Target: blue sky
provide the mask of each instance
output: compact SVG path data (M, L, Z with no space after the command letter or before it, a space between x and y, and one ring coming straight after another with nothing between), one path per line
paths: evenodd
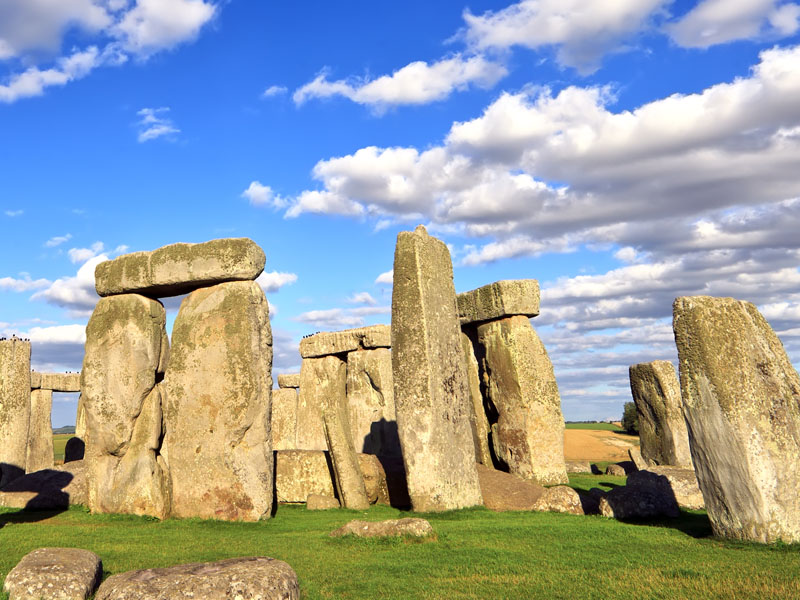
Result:
M397 233L422 223L450 245L458 292L504 278L538 278L542 287L541 315L533 321L555 365L567 420L618 417L629 396L627 365L657 359L675 359L670 306L677 295L729 295L757 303L798 365L800 352L800 5L782 0L615 0L524 0L520 2L289 3L198 0L0 0L0 333L31 337L35 369L79 370L84 327L94 305L93 269L97 262L121 253L228 236L250 236L267 252L266 274L260 279L271 305L277 373L298 369L297 343L304 334L389 321L392 257ZM65 394L54 403L53 425L74 424L75 396ZM165 302L173 319L178 300Z

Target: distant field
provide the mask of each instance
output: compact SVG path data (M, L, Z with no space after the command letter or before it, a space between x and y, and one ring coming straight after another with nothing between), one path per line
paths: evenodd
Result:
M53 438L54 450L54 459L57 464L64 461L64 452L65 446L68 440L75 436L73 434L54 434Z
M597 422L595 423L566 423L565 425L566 429L596 430L606 430L620 433L624 433L624 431L618 424L602 422Z

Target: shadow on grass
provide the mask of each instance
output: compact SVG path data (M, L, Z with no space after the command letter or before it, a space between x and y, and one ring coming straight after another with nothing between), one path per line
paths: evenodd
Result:
M33 509L20 509L13 512L6 512L0 513L0 529L7 525L33 523L48 519L64 512L64 509L39 510Z
M661 527L675 529L693 538L698 539L713 537L713 533L709 519L705 512L680 510L680 517L672 518L652 518L630 519L621 519L620 521L627 524L654 527Z

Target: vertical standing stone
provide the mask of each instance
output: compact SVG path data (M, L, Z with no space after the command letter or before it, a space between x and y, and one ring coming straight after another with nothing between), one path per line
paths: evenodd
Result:
M682 396L693 462L713 530L719 536L764 542L780 540L789 543L800 541L800 378L790 362L780 341L753 304L732 299L698 296L676 298L673 309L673 325L679 358Z
M13 338L0 341L0 487L25 473L30 415L31 373L30 367L31 347L30 342Z
M262 289L253 281L223 283L194 291L183 300L174 324L171 356L165 379L166 390L164 455L168 465L172 489L172 515L180 517L194 517L252 521L270 517L273 492L273 460L270 425L271 397L272 341L267 302Z
M477 336L483 352L484 369L488 382L488 396L498 414L497 426L493 429L494 445L498 453L498 458L508 465L510 473L543 485L553 485L567 482L563 443L564 421L560 406L560 396L552 365L542 342L531 326L528 317L519 315L487 322L477 326Z
M83 394L81 394L78 399L76 417L75 436L79 438L85 442L87 434L86 417L85 403Z
M297 446L297 413L298 395L296 389L292 388L272 389L271 418L272 450L294 450Z
M48 389L35 389L30 391L31 413L29 428L29 439L26 463L26 472L30 473L41 470L54 468L54 460L53 433L51 422L52 402L52 391Z
M161 387L158 383L164 372L169 356L169 346L165 328L166 316L163 304L133 293L100 299L87 325L85 354L81 376L81 390L86 413L87 429L91 432L86 449L89 506L93 513L113 512L166 517L169 510L169 489L163 459L158 452L162 433Z
M64 453L64 461L65 463L84 459L85 453L86 433L86 413L83 393L78 398L76 417L75 436L66 441Z
M482 504L482 498L478 479L470 420L470 396L460 337L451 259L446 244L428 235L424 227L420 226L413 232L401 232L398 236L394 260L394 282L392 300L392 362L397 420L410 497L415 511L438 511Z
M322 422L322 410L325 397L333 392L342 382L337 380L338 370L332 373L326 369L333 363L323 360L325 357L302 359L297 414L297 450L328 450Z
M360 511L369 507L364 481L353 446L347 408L346 387L346 362L337 356L326 356L315 360L321 361L317 363L328 376L329 383L325 389L325 395L321 397L323 426L327 446L329 450L337 488L342 506Z
M392 374L391 352L387 347L367 350L358 350L347 354L347 402L349 409L349 418L353 441L356 452L378 455L393 456L401 456L397 431Z
M467 370L471 405L471 411L470 420L475 448L476 461L491 468L493 464L489 443L489 437L490 429L483 401L481 386L479 367L475 354L473 343L469 335L461 331L461 341Z
M632 365L629 369L629 375L632 395L638 414L641 457L651 465L668 465L692 468L687 428L682 409L679 383L673 364L668 361L654 361Z

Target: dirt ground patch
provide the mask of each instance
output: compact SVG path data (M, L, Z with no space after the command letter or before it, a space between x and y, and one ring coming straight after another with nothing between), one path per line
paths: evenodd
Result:
M629 460L628 449L638 443L638 437L605 430L594 430L566 429L564 433L565 449L565 460L609 461L614 462L625 460Z

